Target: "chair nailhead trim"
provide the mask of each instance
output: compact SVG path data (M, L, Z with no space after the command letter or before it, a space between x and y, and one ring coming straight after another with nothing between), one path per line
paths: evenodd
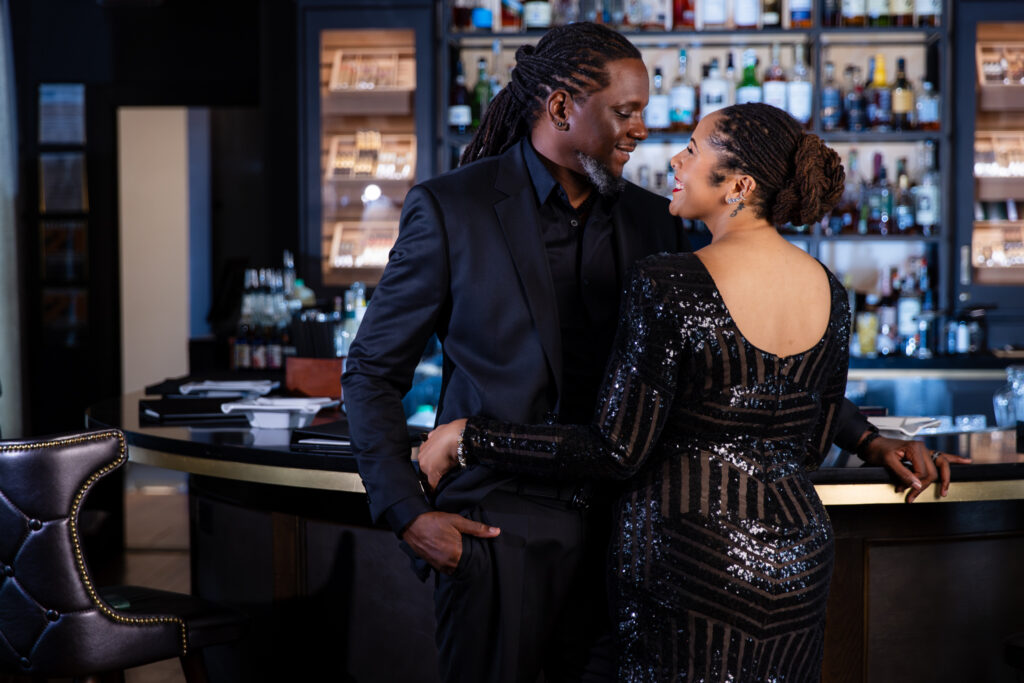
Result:
M117 437L119 444L119 455L115 460L91 475L81 487L74 498L71 515L70 534L78 571L92 601L108 618L123 624L148 625L163 623L175 623L179 627L182 657L188 653L187 629L184 620L178 617L127 617L115 611L103 602L96 591L85 565L81 542L78 531L79 515L86 493L97 480L122 464L127 458L124 436L118 429L105 432L38 443L0 446L0 452L29 450L39 448L47 448ZM24 656L21 660L22 667L30 667L30 661ZM13 575L13 567L4 567L4 572L9 576ZM30 520L29 525L31 528L34 521L41 529L42 524L37 520Z

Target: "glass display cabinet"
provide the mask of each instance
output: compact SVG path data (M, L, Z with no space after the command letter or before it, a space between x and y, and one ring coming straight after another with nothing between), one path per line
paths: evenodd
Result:
M385 2L374 9L310 2L302 6L299 41L304 72L301 93L303 156L301 174L302 191L300 275L323 296L359 281L372 288L379 279L397 236L400 215L406 191L432 171L432 139L434 64L432 34L433 21L429 3L419 3L423 7L390 12Z

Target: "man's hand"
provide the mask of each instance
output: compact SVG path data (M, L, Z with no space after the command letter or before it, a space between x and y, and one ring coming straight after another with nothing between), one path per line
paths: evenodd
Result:
M947 496L950 480L950 463L967 464L971 462L969 459L928 449L923 442L896 439L880 436L869 441L866 446L858 446L858 456L867 464L886 467L903 483L895 489L901 493L905 488L910 488L905 499L909 503L913 502L923 491L937 479L941 479L940 496Z
M451 575L455 570L462 555L462 535L467 534L483 538L493 538L500 534L500 529L471 520L459 515L437 511L430 511L417 516L402 533L402 540L406 542L418 556L440 572Z

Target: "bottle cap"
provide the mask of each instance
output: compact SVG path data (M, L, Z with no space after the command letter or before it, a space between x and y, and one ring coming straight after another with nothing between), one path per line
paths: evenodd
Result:
M483 7L477 7L472 9L471 18L471 22L474 27L480 29L492 29L492 14L491 10Z

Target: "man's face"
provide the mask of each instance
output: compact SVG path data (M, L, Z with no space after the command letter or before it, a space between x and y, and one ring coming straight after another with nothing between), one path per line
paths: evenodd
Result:
M605 64L610 84L603 89L589 94L582 102L575 99L568 118L569 128L566 140L577 165L573 170L587 175L599 190L607 194L605 185L620 186L624 166L638 141L645 139L648 133L642 117L649 95L648 71L640 59L620 59Z

